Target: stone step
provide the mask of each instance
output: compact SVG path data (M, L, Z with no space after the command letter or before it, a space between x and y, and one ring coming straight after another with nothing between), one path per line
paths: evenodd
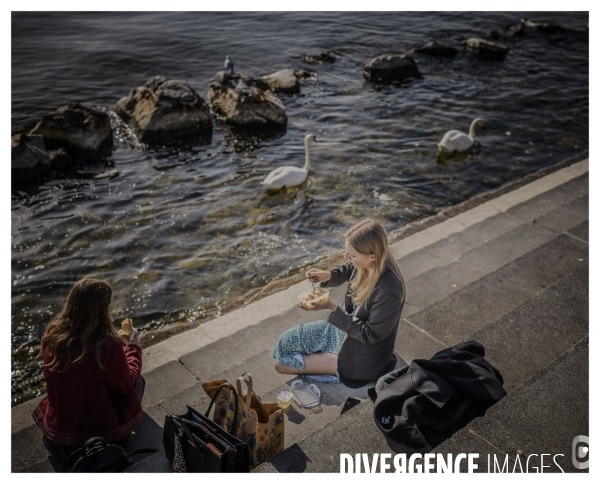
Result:
M526 302L570 273L583 266L587 267L589 262L589 245L564 233L496 270L424 309L411 315L404 319L442 343L446 346L454 345ZM401 348L397 346L397 350L404 359L409 360L403 349L406 342L400 341Z
M588 312L589 308L589 269L587 265L577 269L526 303L511 311L493 323L467 337L480 342L487 350L486 359L500 370L505 380L504 386L508 392L512 391L549 364L583 338L589 334Z
M554 363L560 356L574 347L588 334L587 312L588 304L588 267L586 263L564 276L556 282L495 321L463 339L473 339L483 344L487 351L486 359L499 368L505 380L505 387L509 394L524 383ZM256 469L255 472L339 472L339 453L405 453L410 454L413 450L385 438L374 424L372 414L372 404L366 400L352 415L353 426L349 426L342 415L323 429L312 434L303 441ZM359 432L355 433L356 422L360 422ZM490 452L494 448L487 445L485 450ZM555 401L558 407L561 401L558 397ZM456 439L465 438L462 433Z
M544 465L550 466L542 472L561 472L553 459L566 472L584 472L572 465L572 441L578 435L589 436L589 338L586 337L560 356L551 364L536 374L513 392L488 410L485 416L476 419L433 450L437 454L480 453L480 472L493 471L494 460L493 455L497 456L501 469L507 454L509 472L520 472L519 463L525 470L527 459L531 455L530 466L537 466L537 470L530 467L530 472L541 472L540 465L541 454L546 454ZM488 468L488 453L492 465ZM465 472L467 468L461 467L461 472Z

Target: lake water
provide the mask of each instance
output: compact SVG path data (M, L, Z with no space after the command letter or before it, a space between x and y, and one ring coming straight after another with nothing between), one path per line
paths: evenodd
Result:
M588 13L543 12L371 13L214 13L121 13L12 13L12 131L30 126L48 112L74 100L112 109L119 99L154 75L186 80L206 100L209 82L230 54L238 71L259 75L290 67L314 71L313 77L302 81L300 95L280 95L289 119L286 131L260 137L237 136L215 122L211 142L146 147L125 131L116 132L114 151L106 163L87 168L74 177L48 176L43 182L12 189L11 283L12 387L13 405L39 394L43 383L40 363L34 359L44 327L60 308L72 283L87 275L103 276L114 288L112 311L116 321L128 315L144 331L157 330L219 312L220 305L236 296L299 271L343 247L342 232L361 217L377 217L389 231L589 148L589 49L587 38ZM362 67L370 58L385 52L403 52L435 39L457 47L460 41L525 18L556 23L576 31L549 35L529 28L524 36L503 42L512 50L503 62L484 62L462 52L453 60L414 55L422 76L401 86L374 86L363 79ZM259 183L276 166L304 164L303 137L314 132L320 142L312 147L313 171L304 185L272 194ZM468 130L471 120L480 116L487 120L486 129L478 131L479 149L440 163L436 158L437 144L448 129ZM342 56L329 66L303 63L302 56L329 50Z

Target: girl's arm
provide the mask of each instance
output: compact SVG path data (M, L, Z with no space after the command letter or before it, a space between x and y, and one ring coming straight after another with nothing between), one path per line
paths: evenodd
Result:
M136 344L128 344L122 348L119 342L115 340L115 344L112 350L107 370L108 374L108 378L107 382L110 390L117 394L124 395L130 395L135 393L141 375L142 363L142 351L140 346Z
M344 264L331 269L331 278L326 282L320 283L320 287L337 287L344 283L349 281L355 269L356 268L348 263Z
M349 336L365 344L372 344L380 342L386 339L400 318L401 317L403 296L402 292L398 292L383 288L376 288L373 292L373 301L368 319L364 320L348 314L342 309L338 307L329 315L328 322L342 330Z

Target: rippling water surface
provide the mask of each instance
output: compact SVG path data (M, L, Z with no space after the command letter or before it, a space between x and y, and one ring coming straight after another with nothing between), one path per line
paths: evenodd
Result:
M316 77L302 81L300 95L280 95L288 115L287 131L258 137L239 137L215 122L211 141L148 147L120 128L116 131L114 151L106 163L89 167L73 177L50 176L38 184L12 189L12 382L13 404L40 393L42 380L40 363L34 360L45 325L61 306L70 286L84 275L100 275L108 280L114 288L112 311L115 319L128 316L145 331L195 319L224 301L307 267L316 260L341 249L343 230L363 216L377 217L389 231L588 148L588 72L587 13L201 13L31 13L12 13L12 128L15 133L40 119L46 113L73 100L112 108L117 100L155 74L188 81L206 100L209 82L230 54L237 70L259 75L290 67L315 71ZM405 51L436 39L457 46L459 41L518 21L522 17L557 23L576 32L548 35L529 28L523 37L503 42L512 49L504 62L483 62L461 52L454 60L414 56L423 77L400 86L373 86L362 75L363 64L378 53ZM304 164L303 137L308 132L316 133L319 143L312 147L313 169L305 185L269 194L259 183L274 167ZM486 130L479 132L480 147L472 153L442 162L436 161L436 144L448 129L468 130L471 120L480 115L487 119ZM308 65L301 56L333 49L342 56L331 65Z

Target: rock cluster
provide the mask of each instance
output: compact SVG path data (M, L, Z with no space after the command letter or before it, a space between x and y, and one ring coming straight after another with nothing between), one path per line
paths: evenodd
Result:
M133 88L128 96L123 98L116 103L115 110L139 135L142 142L162 141L167 138L174 138L193 133L200 133L213 130L209 106L187 82L182 80L168 80L163 76L153 76L143 86Z
M252 128L267 128L271 126L285 126L287 122L287 116L283 104L271 91L268 84L265 80L244 74L236 73L232 75L227 74L223 71L218 71L210 84L208 95L215 112L222 116L225 122L237 126L242 126Z
M73 102L44 116L31 132L11 136L12 179L16 182L38 176L50 170L66 171L76 163L102 159L113 150L113 138L109 113L104 109ZM129 95L116 102L115 111L134 131L143 142L162 141L190 134L210 134L212 130L211 110L208 104L185 80L169 80L163 76L153 76L142 86L133 88ZM265 128L264 133L284 133L288 118L283 103L274 93L300 93L299 79L317 80L317 73L309 71L298 71L288 68L260 77L239 73L218 71L212 80L208 94L213 110L243 138L245 129ZM377 83L393 83L421 77L416 63L410 53L453 59L459 52L455 47L435 40L408 52L383 54L371 59L363 66L364 76L369 81ZM528 30L540 32L553 41L587 41L589 33L569 29L555 24L521 19L518 23L491 30L486 35L496 40L512 39L524 35ZM503 60L509 51L506 45L474 36L460 43L461 48L483 60ZM342 56L337 52L330 50L314 55L304 55L301 61L312 64L331 64Z

